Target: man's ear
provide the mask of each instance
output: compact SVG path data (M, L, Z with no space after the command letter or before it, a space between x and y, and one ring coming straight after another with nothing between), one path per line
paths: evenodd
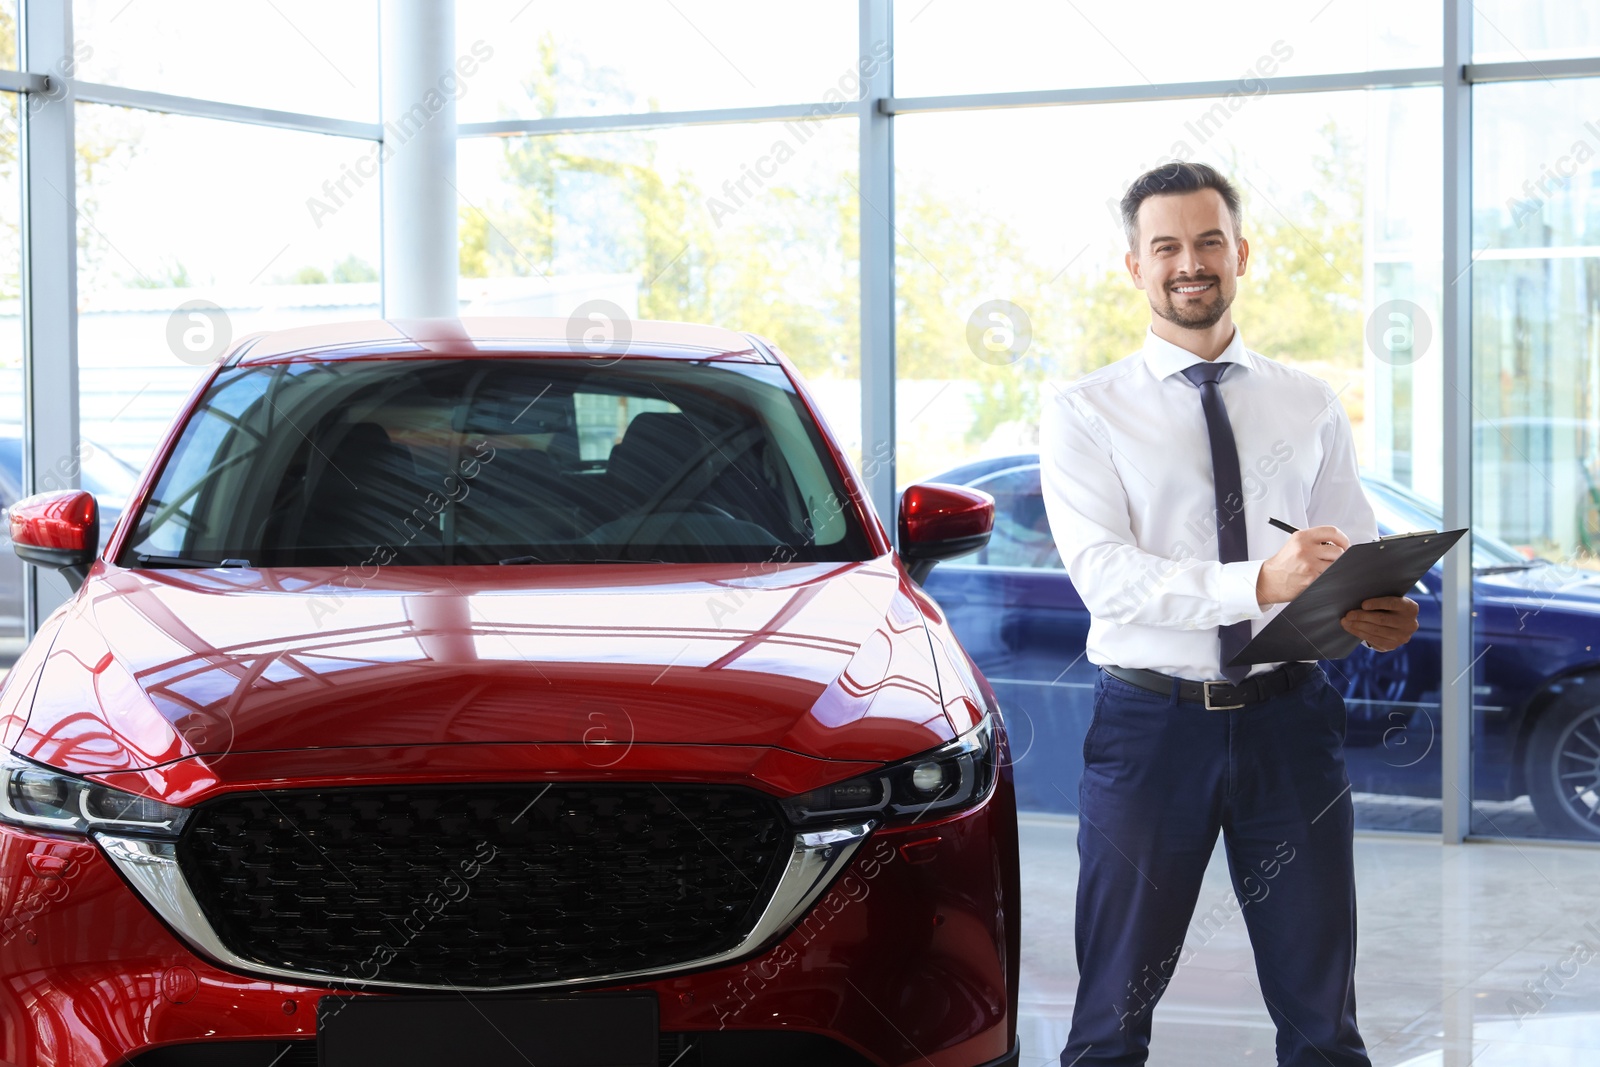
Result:
M1246 273L1247 263L1249 255L1249 248L1248 241L1242 237L1238 239L1238 263L1237 276L1242 276Z
M1134 252L1130 251L1125 254L1125 265L1137 289L1144 290L1146 286L1141 270L1141 265L1138 258Z

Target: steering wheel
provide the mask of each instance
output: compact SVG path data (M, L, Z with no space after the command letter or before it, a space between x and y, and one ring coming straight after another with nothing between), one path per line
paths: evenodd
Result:
M709 514L735 522L745 522L719 506L698 498L689 499L677 498L669 498L658 503L650 514L679 513ZM646 514L641 519L650 517Z

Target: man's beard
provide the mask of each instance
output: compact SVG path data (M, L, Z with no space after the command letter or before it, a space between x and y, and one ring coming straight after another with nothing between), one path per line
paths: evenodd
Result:
M1174 324L1187 329L1202 330L1210 328L1218 323L1231 305L1231 298L1223 291L1220 278L1210 277L1199 277L1172 284L1203 284L1209 282L1214 285L1217 299L1209 302L1199 302L1180 308L1176 302L1175 295L1169 287L1163 290L1164 300L1152 301L1152 308L1159 316Z

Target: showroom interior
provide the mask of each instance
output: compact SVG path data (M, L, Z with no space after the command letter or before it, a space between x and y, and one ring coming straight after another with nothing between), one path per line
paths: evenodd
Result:
M1087 613L1071 590L1040 501L1041 398L1141 347L1149 321L1144 296L1129 283L1119 202L1130 180L1169 160L1210 163L1238 185L1253 255L1233 309L1248 347L1326 381L1352 427L1363 483L1383 533L1471 528L1409 594L1422 604L1418 639L1395 653L1359 649L1327 669L1344 699L1359 913L1356 995L1370 1062L1389 1067L1593 1063L1600 1046L1600 665L1600 4L1589 0L1245 0L1203 10L1166 0L836 0L756 5L720 0L238 0L0 0L0 505L60 489L94 492L107 534L196 390L240 340L261 332L353 322L533 316L623 339L646 319L706 324L763 337L793 365L891 539L908 485L958 483L994 497L994 530L981 550L941 562L920 580L993 690L1007 728L1020 831L1022 947L1015 1027L1025 1067L1057 1063L1073 1017L1077 796L1098 671L1083 655ZM1187 954L1155 1012L1151 1064L1274 1063L1274 1028L1220 843L1188 931ZM76 582L15 558L8 538L0 562L0 670L11 668L52 613L75 610Z

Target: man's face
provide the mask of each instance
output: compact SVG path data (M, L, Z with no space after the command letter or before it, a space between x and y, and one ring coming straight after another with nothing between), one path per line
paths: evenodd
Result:
M1220 193L1210 188L1191 192L1150 196L1139 205L1137 246L1127 254L1126 263L1137 287L1146 291L1153 313L1180 327L1197 330L1209 329L1221 320L1235 297L1238 277L1244 275L1249 251L1247 241L1235 238L1232 221Z

